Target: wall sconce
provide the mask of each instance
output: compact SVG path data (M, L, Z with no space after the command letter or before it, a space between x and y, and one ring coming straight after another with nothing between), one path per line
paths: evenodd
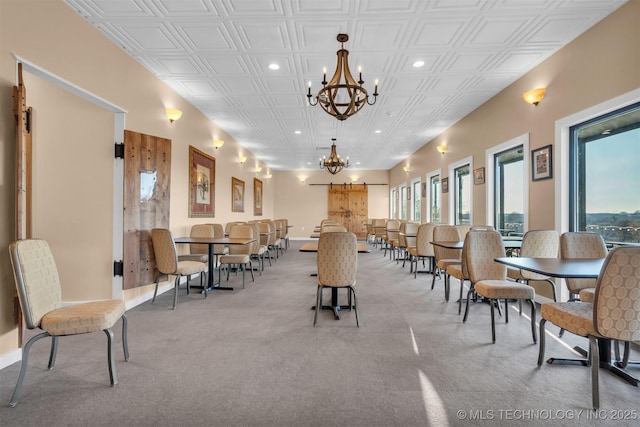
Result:
M447 151L447 145L443 145L445 144L441 145L440 145L436 148L438 152L440 152L443 156Z
M358 179L358 177L354 176L352 178L351 176L351 181L352 183L356 183Z
M306 178L304 177L300 177L299 179L300 183L304 183L306 180Z
M255 167L255 172L258 173L260 173L262 171L262 167L258 166Z
M411 171L410 166L407 165L403 167L403 169L407 174Z
M523 95L523 99L528 103L537 106L540 101L542 100L545 95L546 91L546 88L539 88L531 90L530 90L524 93Z
M272 178L272 174L271 173L267 173L264 177L268 180L270 180Z
M182 111L172 108L166 108L166 114L170 122L172 123L176 121L181 118L182 114Z
M220 148L224 145L224 141L219 139L214 139L214 145L215 149L219 149Z
M243 164L243 163L248 159L244 156L239 156L239 162L242 166Z

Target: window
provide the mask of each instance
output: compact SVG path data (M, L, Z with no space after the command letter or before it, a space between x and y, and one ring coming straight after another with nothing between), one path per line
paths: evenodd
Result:
M429 187L429 216L428 221L435 224L439 224L441 219L441 192L440 173L438 172L428 177Z
M471 184L470 165L467 164L454 168L454 191L453 195L454 209L454 225L471 225Z
M407 219L407 187L408 186L404 185L401 187L400 194L400 214L399 218L402 219Z
M397 218L397 190L398 189L394 188L391 191L391 199L390 214L390 218L394 219Z
M573 231L589 231L598 233L609 243L640 243L640 169L637 164L640 157L640 103L635 103L570 127L569 132L569 201L569 229Z
M520 145L493 155L494 166L494 201L495 227L504 235L517 235L522 236L524 232L524 195L522 190L524 179L524 156L523 146Z
M421 183L420 179L412 181L412 188L411 193L413 205L412 203L412 218L414 221L421 222Z

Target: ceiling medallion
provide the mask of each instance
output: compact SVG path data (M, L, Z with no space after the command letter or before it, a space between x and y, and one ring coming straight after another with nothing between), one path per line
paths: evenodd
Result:
M359 80L356 82L351 73L348 63L348 57L349 51L344 48L344 43L348 41L348 34L338 34L337 39L341 44L341 49L337 51L337 64L336 69L331 81L327 82L325 68L322 82L323 88L320 90L315 98L315 102L312 101L311 82L309 85L307 97L310 105L314 106L320 104L324 111L342 121L357 113L366 104L372 105L376 102L378 94L378 80L375 81L373 97L373 102L369 102L369 98L367 90L362 86L363 82L361 69L359 69Z
M340 159L340 157L337 153L335 143L336 139L332 138L333 143L332 143L330 155L328 159L323 158L319 160L319 165L321 169L325 169L329 172L334 175L340 172L344 168L349 168L349 160L347 156L346 162Z

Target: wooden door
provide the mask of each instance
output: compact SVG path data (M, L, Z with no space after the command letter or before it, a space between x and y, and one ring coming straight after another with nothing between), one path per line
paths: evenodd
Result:
M341 224L348 230L356 235L361 240L366 238L366 223L368 216L368 188L364 185L342 184L344 185L333 185L329 186L328 219L335 221Z
M22 63L18 63L18 86L13 86L13 110L16 123L16 159L15 218L15 240L27 239L32 237L32 123L32 108L26 105L26 87L23 80L22 69ZM18 326L18 345L22 348L23 328L23 317L16 290L14 294L14 313Z
M123 260L123 288L128 289L155 282L155 264L151 239L151 229L155 227L162 228L169 228L171 151L171 140L125 130L124 139L125 152L124 167L124 237Z

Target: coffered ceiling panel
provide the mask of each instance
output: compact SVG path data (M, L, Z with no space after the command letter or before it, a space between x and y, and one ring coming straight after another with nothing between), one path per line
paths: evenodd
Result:
M337 138L338 152L359 169L389 169L405 158L626 2L621 0L112 0L64 0L70 7L273 169L317 168L318 156L327 155L332 138ZM336 68L336 51L341 48L335 37L340 33L348 33L349 66L356 79L361 65L365 88L372 94L374 79L379 79L379 96L376 104L339 123L320 108L307 105L306 92L310 81L314 95L321 87L323 66L330 78ZM269 68L276 63L280 69Z

